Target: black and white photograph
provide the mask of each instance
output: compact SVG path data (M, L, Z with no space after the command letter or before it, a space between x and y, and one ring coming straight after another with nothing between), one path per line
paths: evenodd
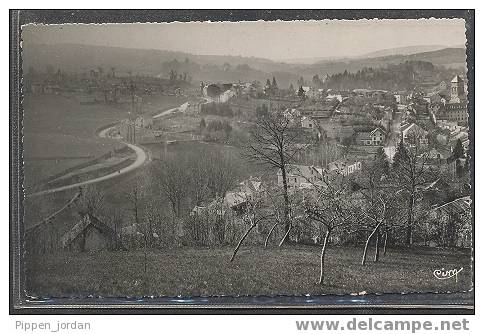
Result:
M306 298L378 298L393 295L393 303L428 294L458 303L463 295L470 304L474 287L473 146L473 78L469 61L469 25L465 18L441 18L437 16L424 18L248 20L198 20L179 22L23 24L20 33L21 156L22 248L20 253L23 270L21 293L33 302L47 300L107 300L157 298L206 299L232 297L231 305L237 305L237 298Z

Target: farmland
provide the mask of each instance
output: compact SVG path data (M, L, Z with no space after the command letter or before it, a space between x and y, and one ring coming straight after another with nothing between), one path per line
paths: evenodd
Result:
M88 105L81 105L74 96L47 95L41 96L26 96L23 102L24 108L24 139L25 183L27 190L35 183L70 168L95 158L109 151L123 147L123 144L108 138L99 138L96 133L99 128L126 118L128 114L128 108L116 107L104 104ZM157 110L174 106L179 102L179 98L164 96L153 100L150 105Z
M64 169L71 167L103 154L110 150L122 147L120 143L109 139L99 138L96 134L96 130L103 125L115 122L126 117L127 113L121 110L109 106L93 105L80 105L77 100L60 96L27 96L24 101L24 126L25 130L24 138L26 185L30 184L33 178L41 180L60 172Z

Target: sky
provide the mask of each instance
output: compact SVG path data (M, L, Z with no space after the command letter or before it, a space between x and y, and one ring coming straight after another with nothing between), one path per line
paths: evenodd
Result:
M379 20L364 20L285 21L223 22L209 22L130 24L101 24L31 25L23 27L22 37L25 42L45 44L68 43L115 46L131 48L170 50L203 55L237 55L280 60L325 57L331 58L357 56L380 50L410 46L428 45L461 46L465 44L465 21L461 19Z

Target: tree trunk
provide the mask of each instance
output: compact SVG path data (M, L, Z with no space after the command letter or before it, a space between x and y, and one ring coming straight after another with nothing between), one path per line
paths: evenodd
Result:
M268 242L268 241L272 233L279 223L275 223L272 227L268 233L266 238L265 241L264 246L266 249Z
M321 250L320 259L320 271L319 284L323 284L324 278L324 263L327 246L330 230L327 230L324 238L323 245Z
M284 242L288 237L291 230L291 226L289 226L289 230L288 228L284 236L280 242L279 245L280 248Z
M409 200L408 215L408 219L406 229L406 238L405 242L407 246L409 246L413 243L412 236L413 217L414 201L414 196L412 193Z
M231 263L234 259L237 253L243 242L251 231L256 225L254 224L250 226L245 233L238 243L236 247L230 260Z
M284 226L286 234L288 232L290 228L289 219L289 198L288 191L287 178L286 169L285 164L281 170L283 182L284 202Z
M373 234L373 231L368 238L367 238L364 249L361 262L361 265L365 265L366 261L367 252L370 239Z
M370 240L377 231L382 223L381 221L380 223L378 223L368 237L366 241L364 249L362 258L361 265L365 265L366 261L367 252Z
M388 237L388 232L385 232L384 238L383 251L383 256L387 255L386 254L387 241Z
M145 234L144 239L144 281L145 293L148 294L148 286L147 267L147 232L145 229L144 234Z
M178 218L179 216L178 208L178 204L177 201L173 201L172 204L173 214L174 218Z
M379 258L379 248L380 238L380 234L381 233L377 232L375 245L374 262L378 262Z

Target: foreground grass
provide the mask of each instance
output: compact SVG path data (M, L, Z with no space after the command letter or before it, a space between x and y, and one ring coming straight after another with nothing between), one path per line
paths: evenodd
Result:
M319 248L307 246L293 246L266 249L254 246L242 248L234 262L228 262L233 248L180 248L169 250L149 250L148 255L147 280L144 279L144 251L128 252L107 252L49 255L27 259L27 289L30 294L43 297L88 296L184 296L245 295L300 295L343 294L364 292L371 293L438 292L467 291L472 288L472 273L470 252L432 249L389 250L379 263L369 262L365 267L359 264L361 248L329 248L327 255L327 272L324 285L317 285L319 270ZM454 279L438 280L432 275L435 269L450 269L464 267L458 278L458 283Z

